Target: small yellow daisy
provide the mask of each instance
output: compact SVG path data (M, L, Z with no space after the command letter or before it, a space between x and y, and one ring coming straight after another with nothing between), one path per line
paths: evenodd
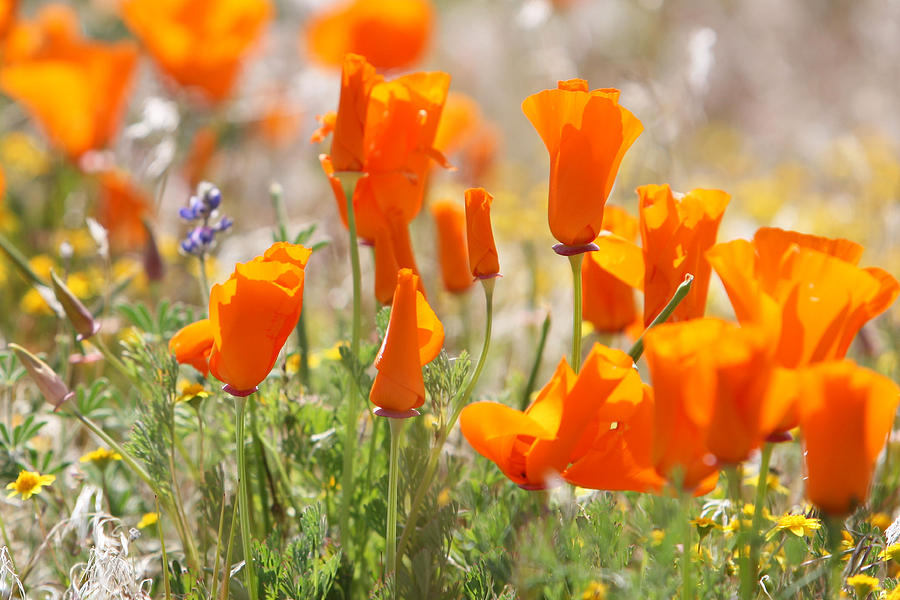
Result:
M49 486L56 480L56 475L42 475L38 472L34 472L22 470L15 481L8 484L5 488L13 491L8 494L9 499L17 494L21 495L23 500L27 500L33 495L40 493L43 486Z
M607 586L602 583L596 581L592 581L585 592L581 596L582 600L604 600L607 596Z
M157 523L159 518L157 512L151 512L149 513L145 513L140 520L137 525L137 529L143 529Z
M175 398L176 403L191 401L196 398L203 399L207 398L210 394L205 389L202 383L191 383L187 381L182 381L180 387L180 394Z
M879 528L882 532L886 531L893 521L889 515L882 512L873 514L866 520L873 526Z
M853 588L858 600L862 600L865 598L872 592L880 590L880 580L871 576L863 574L858 574L847 578L846 584Z
M788 514L779 518L774 527L767 535L767 539L770 539L782 531L788 531L798 537L810 536L816 530L821 529L821 524L820 519L808 518L801 514L796 515L792 514Z
M94 462L103 467L111 461L123 460L121 454L99 446L97 449L82 456L79 460L82 463Z
M879 559L886 561L893 561L900 564L900 544L893 544L886 547L879 555Z

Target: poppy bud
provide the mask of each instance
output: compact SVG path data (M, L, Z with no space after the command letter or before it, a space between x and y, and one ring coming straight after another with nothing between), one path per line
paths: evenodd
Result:
M82 341L91 337L99 331L100 323L93 316L80 300L74 295L56 274L55 272L51 271L51 280L54 293L57 299L61 305L67 317L77 332L77 340Z
M49 403L56 409L75 395L55 372L47 364L24 348L11 342L8 346L13 350L35 384Z

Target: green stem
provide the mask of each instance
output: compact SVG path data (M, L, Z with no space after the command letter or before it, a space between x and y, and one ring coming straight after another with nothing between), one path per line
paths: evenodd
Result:
M273 182L269 188L269 193L275 212L278 229L277 233L278 241L287 242L288 238L287 224L288 220L286 206L284 200L283 188L279 183Z
M755 572L751 572L751 567L748 554L745 549L747 542L748 531L746 530L743 515L742 482L742 475L741 464L726 467L726 474L728 482L730 499L735 512L735 517L737 521L736 542L738 557L740 580L740 599L745 600L751 597L755 579Z
M531 400L531 395L537 382L537 378L551 323L551 313L548 311L543 322L538 345L527 382L522 394L520 405L520 409L523 411L527 408Z
M226 503L226 498L223 492L222 499L222 505L220 511L220 517L217 532L214 559L214 568L212 574L212 591L209 597L212 600L217 599L218 579L218 575L220 564L223 529Z
M49 289L49 284L42 279L31 267L25 257L6 236L0 233L0 250L13 262L15 266L25 278L30 279L33 284L42 286Z
M398 553L402 555L414 529L420 507L436 473L441 452L462 410L466 405L480 377L490 346L492 331L493 297L495 278L481 280L485 294L486 310L485 335L482 349L474 372L460 397L451 401L453 411L438 440L431 451L424 475L418 486L410 507L410 511L399 542Z
M356 184L363 173L357 172L343 172L335 174L341 182L345 199L348 225L353 289L353 310L350 348L353 364L351 375L350 397L347 406L346 434L343 461L341 506L339 521L340 533L343 539L350 539L348 528L350 507L353 497L353 468L356 445L356 425L358 420L360 393L358 387L357 366L359 362L359 352L361 324L361 274L355 214L353 201Z
M692 534L693 528L689 522L691 514L692 503L691 502L692 497L690 492L680 491L682 508L680 516L684 530L683 533L683 542L681 568L682 574L682 585L681 596L682 600L695 600L692 567Z
M156 527L158 536L161 546L162 567L166 600L171 600L171 595L170 578L167 561L167 555L164 537L162 530L161 523L158 523ZM155 497L157 514L160 512L158 496Z
M582 304L582 282L581 269L584 256L584 253L580 253L569 256L573 279L573 333L571 365L576 375L580 369L581 363L582 327L582 318L583 313Z
M392 577L392 598L397 599L397 540L396 536L398 503L399 461L399 451L405 420L391 418L390 423L391 434L390 449L389 478L386 541L385 580Z
M219 600L226 600L229 594L233 542L236 524L235 522L238 514L237 500L233 509L229 532L229 536L226 551L221 593Z
M636 363L644 351L644 337L647 331L656 326L666 321L689 292L694 278L692 274L688 273L683 281L678 287L670 300L660 313L657 315L628 352L628 353Z
M249 514L252 508L250 503L246 478L247 473L245 459L244 436L244 418L246 399L235 397L236 419L236 435L239 489L238 496L238 507L241 531L242 545L245 563L245 584L248 590L251 600L258 600L258 591L256 581L256 576L251 547L251 538Z
M199 273L200 279L199 281L201 289L201 303L208 302L210 291L208 280L206 256L205 252L198 255L199 267Z
M828 561L828 581L827 598L835 600L839 600L842 584L842 580L843 564L841 559L842 553L841 547L843 524L843 520L838 517L827 515L823 519L825 524L828 543L830 551L830 557Z
M760 530L763 522L767 489L769 466L774 444L769 442L764 445L761 454L754 506L750 544L749 569L754 581L758 579L759 568L760 550L763 538Z

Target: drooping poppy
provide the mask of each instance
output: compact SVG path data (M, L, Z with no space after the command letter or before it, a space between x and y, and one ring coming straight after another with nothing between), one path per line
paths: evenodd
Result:
M412 416L417 408L424 403L425 391L422 368L440 353L444 339L443 326L423 296L418 290L418 277L409 269L400 269L397 273L397 283L393 299L390 320L382 345L374 362L377 373L370 392L370 401L381 409L380 415L397 417Z
M856 366L851 360L823 362L801 370L801 399L799 403L800 422L806 451L807 483L806 494L810 501L829 514L843 517L867 500L876 461L891 430L900 397L900 388L892 381L872 371Z
M490 211L493 199L492 195L482 188L471 188L465 191L467 244L469 259L472 275L476 278L484 279L499 275L499 260L491 226Z
M202 319L187 325L178 331L170 340L168 347L180 364L189 364L200 372L206 377L209 371L209 358L214 342L214 333L212 324L209 319Z
M769 329L778 365L790 368L827 360L843 358L856 334L865 323L888 308L900 292L900 283L883 269L856 267L863 247L847 240L823 238L774 228L762 228L756 234L752 242L736 240L714 246L706 255L723 282L737 317L743 323L758 323Z
M4 63L0 71L0 88L25 107L39 124L53 144L63 151L71 160L76 160L89 150L102 149L114 139L125 106L138 55L135 45L130 42L103 43L87 40L81 36L76 15L70 8L56 3L43 7L34 22L19 22L14 25L5 44Z
M347 52L364 56L373 65L381 69L388 69L410 66L419 60L426 48L433 26L434 10L429 0L352 0L328 8L312 16L305 30L307 50L314 60L329 66L340 66Z
M545 90L526 98L522 105L523 111L541 137L550 155L549 208L549 223L552 234L562 244L575 247L590 244L601 231L604 207L613 185L621 162L626 152L642 131L642 124L633 114L619 104L619 91L614 89L601 89L589 91L587 81L580 79L559 82L557 89Z
M641 320L638 311L634 288L606 270L602 262L611 260L606 247L601 245L600 250L587 253L582 263L582 294L583 318L592 324L596 332L619 333L640 324ZM604 211L603 228L629 242L634 242L638 233L638 221L623 209L616 206L607 206ZM643 264L639 268L643 272Z
M124 0L121 5L122 18L127 25L142 42L159 67L163 71L182 87L199 91L206 100L219 103L230 95L248 53L261 37L274 9L268 0Z
M150 204L148 199L124 171L107 171L99 175L99 190L96 209L97 219L109 232L110 241L113 246L120 249L134 249L143 246L148 237L145 221L149 216Z
M477 402L464 407L460 417L460 430L475 450L498 465L502 472L516 484L526 489L544 489L555 477L564 476L571 460L584 458L592 437L586 445L581 441L587 430L595 434L604 422L608 429L611 421L627 421L636 413L642 394L640 380L629 356L623 352L597 345L592 349L577 377L564 358L560 361L552 378L542 389L533 403L523 412L495 402Z
M253 392L271 370L286 340L296 325L301 313L305 266L311 251L301 246L279 242L270 247L264 255L246 263L237 264L232 275L225 283L214 285L210 295L209 316L214 336L214 343L209 360L210 373L226 384L226 390L235 395L246 395Z
M671 318L671 322L698 318L704 315L711 271L711 266L704 253L715 244L719 225L730 198L724 191L696 189L676 197L668 185L647 185L637 188L641 216L640 223L645 270L644 277L644 325L648 325L663 309L688 273L695 276L690 293L676 308Z
M451 292L462 292L468 289L473 283L472 274L469 267L466 237L466 216L464 207L449 199L435 201L431 206L431 211L434 218L437 237L438 255L444 287Z

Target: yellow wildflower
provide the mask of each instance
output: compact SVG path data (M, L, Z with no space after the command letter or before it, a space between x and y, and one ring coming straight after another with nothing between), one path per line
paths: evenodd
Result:
M797 515L792 514L788 514L779 518L774 527L767 535L767 539L770 539L780 532L787 531L798 537L811 536L813 531L818 530L821 526L820 519L808 518L801 514Z
M884 549L879 555L879 559L885 561L893 561L900 564L900 544L891 544Z
M180 384L180 394L175 398L176 403L190 401L196 398L204 399L209 397L209 392L206 391L202 383L193 383L186 381L182 381Z
M148 513L145 513L137 524L137 529L143 529L157 523L159 518L157 512L152 512Z
M451 498L449 488L443 488L439 494L437 499L437 503L439 507L443 507L450 503Z
M28 262L30 268L40 277L44 279L49 279L52 270L56 269L56 264L53 258L46 254L39 254L30 258Z
M23 312L33 315L52 315L53 311L35 287L30 287L20 301L20 307Z
M605 600L607 596L607 586L600 582L592 581L585 592L581 596L582 600Z
M846 583L853 588L858 600L862 600L868 596L871 592L880 590L880 580L871 576L863 574L858 574L847 578Z
M98 466L104 467L111 461L123 460L121 454L99 446L97 449L86 454L80 458L80 462L83 463L93 462L98 464Z
M884 599L885 600L900 600L900 586L896 586Z
M661 544L665 536L665 531L658 529L654 529L651 534L652 545L656 546Z
M878 512L870 516L867 520L873 527L879 528L882 532L886 531L893 521L891 517L887 514L882 512Z
M701 537L704 537L713 529L721 527L716 521L707 517L698 517L688 522L696 527Z
M17 494L21 495L23 500L27 500L33 495L40 493L43 486L49 486L56 480L56 475L42 475L38 472L34 472L22 470L15 481L8 484L6 488L12 490L7 496L11 498Z
M21 132L14 131L0 138L0 161L11 170L18 171L27 178L32 178L47 171L49 167L50 162L47 154L40 150L38 145L33 137Z

